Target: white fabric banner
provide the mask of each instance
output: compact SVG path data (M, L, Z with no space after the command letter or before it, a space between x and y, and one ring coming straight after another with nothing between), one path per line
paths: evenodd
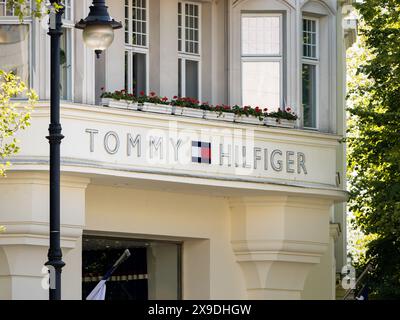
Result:
M106 280L101 280L91 292L87 297L86 300L105 300L106 286Z

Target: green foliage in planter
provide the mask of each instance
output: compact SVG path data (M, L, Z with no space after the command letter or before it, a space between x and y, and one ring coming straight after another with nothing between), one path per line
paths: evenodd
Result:
M290 107L288 107L284 110L280 109L277 111L271 112L266 116L280 119L293 120L297 120L298 118L298 116L292 111Z
M207 102L200 103L197 99L186 97L182 97L174 96L172 100L170 100L166 97L162 98L152 91L147 96L144 91L139 92L138 96L128 93L124 90L119 90L112 92L103 92L101 96L103 98L110 98L118 100L128 100L137 102L142 104L146 102L151 103L169 105L188 108L199 109L216 112L221 116L224 113L232 113L238 116L245 116L247 117L252 116L256 117L261 121L266 117L272 117L282 119L295 120L299 117L292 111L290 107L286 108L286 110L281 110L269 113L267 108L262 109L258 107L245 106L241 107L238 105L231 106L222 104L220 105L212 105Z
M263 110L258 107L254 108L253 108L250 106L244 106L243 108L237 105L234 105L232 109L236 116L243 116L243 115L247 117L252 116L257 117L260 121L263 120L264 117L267 116L264 112L263 114Z
M113 92L104 92L101 94L101 98L108 98L118 100L125 100L134 102L138 102L138 98L135 95L127 93L126 92L123 88L122 90L117 90Z
M172 101L171 99L171 104L175 106L190 108L198 109L202 109L202 106L198 103L201 103L196 99L188 97L179 97L175 96L174 96Z

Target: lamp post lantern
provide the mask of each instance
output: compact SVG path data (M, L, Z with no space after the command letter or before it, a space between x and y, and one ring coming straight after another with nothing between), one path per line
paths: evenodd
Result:
M62 16L64 11L64 7L61 0L50 0L51 9L48 34L51 40L51 66L50 70L51 74L50 95L50 120L48 140L50 145L50 159L49 163L50 187L50 215L49 219L50 239L50 243L48 253L48 260L45 264L49 269L50 277L49 300L61 300L61 272L65 264L62 260L62 253L60 239L60 151L61 141L64 137L62 134L62 128L60 122L60 38L62 34ZM83 35L84 41L88 47L94 49L97 56L104 50L110 46L114 38L113 29L122 28L122 24L116 21L109 16L104 0L93 0L88 17L76 24L76 28L84 30Z
M90 8L89 15L85 19L81 19L77 24L76 22L75 28L82 29L83 31L83 40L88 47L94 50L98 58L102 51L108 48L111 44L114 38L114 29L122 28L122 24L116 21L110 16L108 12L108 8L105 4L105 0L93 0L93 4Z

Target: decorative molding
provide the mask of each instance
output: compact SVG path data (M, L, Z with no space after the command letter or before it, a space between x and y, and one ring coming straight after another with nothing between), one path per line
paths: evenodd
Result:
M330 238L331 236L334 240L335 242L338 239L341 233L341 227L340 223L330 223Z

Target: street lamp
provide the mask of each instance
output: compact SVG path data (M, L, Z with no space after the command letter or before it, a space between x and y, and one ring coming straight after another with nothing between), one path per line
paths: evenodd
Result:
M45 264L49 269L50 277L49 300L61 300L61 272L65 264L62 260L62 252L60 244L60 149L61 141L64 137L61 133L62 130L60 122L60 38L62 34L62 17L64 8L61 0L50 0L51 8L49 23L49 30L48 34L51 40L51 66L50 71L51 75L50 102L50 117L49 134L46 138L49 140L50 148L49 172L50 178L50 212L49 223L50 233L50 243L48 253L48 260ZM122 27L122 24L117 22L110 17L105 4L105 0L93 0L93 4L90 8L90 12L88 17L75 25L78 28L84 29L84 40L87 45L96 51L97 56L111 44L113 40L113 30Z
M83 40L88 47L94 50L98 58L102 51L108 48L111 44L114 38L114 29L122 28L122 24L116 21L112 18L110 16L107 9L108 8L105 4L105 0L93 0L93 4L90 8L89 15L85 19L81 19L77 24L76 22L75 28L82 29L83 31Z

